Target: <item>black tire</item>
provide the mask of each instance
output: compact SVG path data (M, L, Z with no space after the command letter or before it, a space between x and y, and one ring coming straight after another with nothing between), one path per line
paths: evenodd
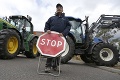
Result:
M29 51L25 51L25 54L27 58L35 58L39 55L38 52L36 45L37 41L37 38L34 38L34 40L33 38L31 42L30 40L29 46L30 50Z
M67 45L66 48L66 49L64 53L62 54L61 63L65 64L66 63L72 58L74 53L75 47L75 45L71 37L67 36L66 40L67 42L68 47Z
M11 59L16 57L17 56L20 49L20 37L16 31L8 29L3 29L5 30L1 30L0 33L0 58L3 59Z
M91 54L81 54L80 56L82 60L86 63L93 63L92 57Z
M92 52L92 58L95 63L100 66L113 66L117 64L118 63L119 55L118 57L119 54L117 48L112 45L108 43L101 43L97 44L94 48Z

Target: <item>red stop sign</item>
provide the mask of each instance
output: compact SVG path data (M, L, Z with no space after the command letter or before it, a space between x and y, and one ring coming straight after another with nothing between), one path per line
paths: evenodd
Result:
M40 36L39 37L37 41L37 44L36 45L40 53L43 55L54 57L58 56L60 54L65 51L65 47L66 41L64 37L60 37L57 32L53 32L52 30L51 34L49 34L45 33Z

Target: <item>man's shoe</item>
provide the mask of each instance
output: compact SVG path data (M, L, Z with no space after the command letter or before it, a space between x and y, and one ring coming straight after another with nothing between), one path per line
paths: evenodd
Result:
M50 73L51 69L51 67L46 67L45 70L46 73Z
M58 67L53 67L52 69L55 71L59 70L58 69Z
M55 71L59 72L59 67L52 67L53 71ZM61 69L60 72L62 72Z

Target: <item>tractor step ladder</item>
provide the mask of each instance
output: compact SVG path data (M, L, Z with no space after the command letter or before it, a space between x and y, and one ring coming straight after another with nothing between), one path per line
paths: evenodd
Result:
M48 75L51 75L55 77L58 77L60 74L61 73L61 67L60 66L61 66L61 55L59 55L60 59L59 59L59 66L58 66L58 71L55 71L51 69L51 71L50 72L45 72L45 67L44 70L41 68L42 62L45 61L43 60L44 58L56 58L56 57L45 56L44 57L40 54L40 56L39 55L38 68L37 68L37 72L39 75L47 75L48 74ZM54 73L54 72L57 72L57 73ZM44 64L43 66L45 66ZM56 62L56 61L55 62ZM57 64L57 63L56 63Z

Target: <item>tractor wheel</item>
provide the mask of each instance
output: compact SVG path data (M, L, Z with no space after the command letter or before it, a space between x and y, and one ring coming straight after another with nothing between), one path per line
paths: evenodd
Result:
M67 41L66 45L66 49L64 53L62 54L61 63L65 63L64 64L68 62L73 56L75 48L75 45L72 39L70 38L72 37L67 36L66 42Z
M25 54L27 58L36 58L38 55L38 51L36 46L37 38L34 38L31 42L30 40L30 45L29 46L30 50L29 51L25 51Z
M80 56L82 60L86 63L93 63L93 61L91 57L91 54L81 54Z
M108 43L101 43L97 44L94 48L92 52L92 58L95 63L100 66L113 66L117 64L118 63L119 55L118 57L119 54L117 48L112 45Z
M8 29L3 29L5 30L1 30L0 33L0 58L3 59L11 59L16 57L20 49L20 38L16 31Z

